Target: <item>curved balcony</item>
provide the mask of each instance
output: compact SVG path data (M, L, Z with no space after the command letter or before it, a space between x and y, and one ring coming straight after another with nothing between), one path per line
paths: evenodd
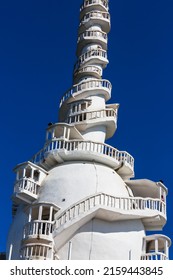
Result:
M171 240L167 236L158 234L153 234L155 235L146 236L144 237L143 242L143 253L141 257L141 260L168 260L169 258L169 248L171 245Z
M83 4L81 5L80 10L80 17L81 19L84 15L84 14L93 10L103 11L104 12L108 12L109 7L108 6L108 1L106 0L85 0Z
M85 31L79 35L77 43L77 56L79 56L82 50L86 45L91 44L97 44L101 45L104 50L108 50L107 49L108 38L107 33L104 32L99 30L87 30Z
M99 163L104 164L116 170L117 173L121 176L130 178L134 176L134 160L132 156L128 153L124 151L120 151L106 144L89 141L77 140L53 139L47 143L44 148L33 157L31 161L37 164L44 166L45 169L48 169L47 164L48 166L51 162L55 162L54 166L58 163L77 160L78 161L84 160L89 161L94 161Z
M20 259L25 260L53 260L53 247L52 245L48 245L39 243L36 244L32 243L34 244L29 244L25 245L21 248Z
M65 210L60 214L56 215L55 224L55 229L53 234L57 244L61 246L67 241L66 238L70 238L75 232L79 228L85 224L89 221L94 218L102 219L113 222L114 221L134 219L142 219L143 224L146 228L150 227L150 223L152 223L154 227L162 227L165 223L166 217L166 213L165 204L161 200L148 198L132 197L117 197L113 196L103 193L98 193L81 200L74 204Z
M24 227L23 238L23 242L31 242L38 241L38 239L44 243L48 243L51 241L53 241L52 236L52 234L53 222L42 220L34 220L32 221L27 223Z
M85 32L84 31L92 26L97 25L101 26L101 29L106 33L108 33L110 30L110 14L107 12L95 11L95 10L85 14L81 20L81 22L79 26L79 33Z
M98 65L103 68L105 68L109 62L107 58L107 52L101 49L94 49L87 52L86 52L80 56L74 67L74 71L75 71L79 68L88 64L90 65L94 64Z
M23 178L17 181L16 182L14 188L14 192L13 197L14 201L18 202L19 200L28 203L30 203L37 199L38 193L40 186L35 182L32 179L28 178Z
M107 128L106 135L106 139L111 138L114 134L117 127L117 112L113 109L103 109L105 110L93 111L86 111L75 114L70 115L65 122L66 122L69 124L74 124L76 128L80 131L84 131L89 128L94 126L103 125Z
M126 180L125 182L129 188L130 188L134 195L135 196L147 197L148 196L155 198L160 198L164 201L166 202L166 198L168 191L165 185L161 182L155 182L151 180L145 179L137 179L133 180Z
M88 76L92 76L97 79L101 79L102 73L103 72L102 69L96 66L88 65L89 66L85 66L79 69L76 69L74 72L74 82L77 83L78 83L79 80L83 77Z
M107 80L89 79L87 80L82 82L76 85L75 85L64 94L60 101L60 108L63 104L63 103L72 101L86 98L90 96L100 94L98 95L103 95L105 99L105 101L109 100L111 97L112 84Z

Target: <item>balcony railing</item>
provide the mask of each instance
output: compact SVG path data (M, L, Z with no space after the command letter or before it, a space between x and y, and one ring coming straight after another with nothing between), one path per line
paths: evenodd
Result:
M87 65L89 66L85 66L79 69L76 69L74 72L74 77L77 81L78 76L80 78L81 76L89 74L87 75L93 75L95 77L96 75L96 78L100 79L102 75L102 71L99 67L95 66Z
M19 198L23 199L25 202L25 200L30 201L34 201L32 200L37 199L37 197L40 186L35 182L32 179L28 178L23 178L17 181L16 182L14 188L14 195L18 197Z
M141 260L168 260L168 256L167 258L166 254L159 252L155 252L151 253L148 253L144 254L141 256Z
M31 160L31 162L39 164L39 163L43 162L45 154L46 153L48 153L52 151L66 151L70 153L76 151L77 153L77 151L83 154L83 158L84 160L88 153L91 160L95 160L98 162L102 162L106 164L112 166L117 166L117 167L122 165L122 163L127 164L132 173L133 173L134 167L134 158L128 153L124 151L120 151L113 147L103 143L99 143L91 141L87 141L71 140L68 141L63 139L53 139L46 144L44 148L35 155L34 156ZM109 164L106 160L106 163L104 158L108 158ZM65 155L67 161L68 159L68 154ZM95 159L95 155L97 156Z
M85 0L83 4L81 5L80 10L81 11L85 8L89 7L90 6L98 4L99 5L104 6L107 11L108 9L108 1L106 0Z
M99 21L99 25L101 25L103 31L107 33L110 31L110 14L108 12L96 11L90 11L90 12L85 14L81 20L81 22L79 26L80 29L79 30L80 33L89 27L93 25Z
M31 237L35 236L39 237L38 236L42 238L45 236L45 237L49 237L52 238L52 230L53 222L47 221L33 220L35 221L28 222L24 227L23 239L30 238L28 237L33 238Z
M78 60L76 64L75 63L74 71L79 68L84 64L88 62L91 63L90 60L94 59L95 60L100 60L96 63L103 65L106 65L108 63L107 56L107 52L101 49L95 49L91 50L81 55Z
M110 20L110 14L107 12L96 11L92 11L88 13L84 15L84 16L81 21L82 22L83 22L91 18L95 18L102 19Z
M68 117L66 121L70 124L73 123L80 123L86 121L84 122L91 121L95 121L96 119L107 118L113 118L115 119L117 115L116 111L113 109L106 109L104 110L88 112L83 112L72 115Z
M77 43L81 43L79 42L86 39L97 39L102 41L102 40L106 41L104 42L107 43L107 39L108 39L107 33L104 32L99 30L86 30L86 31L82 33L79 35Z
M104 95L103 90L104 92L105 90L109 97L106 96L107 101L111 96L111 91L112 87L111 83L107 80L103 80L93 79L92 80L88 80L80 83L76 85L75 85L64 94L60 101L60 107L62 106L63 102L64 102L71 97L82 94L83 93L87 91L98 90L98 89L102 91L102 95L103 93Z
M72 219L73 219L82 214L84 214L98 206L108 207L113 209L116 211L121 210L129 212L127 213L133 215L133 211L135 216L135 212L137 211L157 211L161 213L164 217L166 214L166 207L164 202L158 199L147 198L135 197L117 197L113 196L103 193L99 193L82 200L75 204L71 206L59 215L56 220L56 228L60 227ZM144 216L144 212L143 213Z
M36 244L28 244L24 246L21 248L20 259L25 260L53 260L53 249L51 245L41 244L42 243L38 243Z

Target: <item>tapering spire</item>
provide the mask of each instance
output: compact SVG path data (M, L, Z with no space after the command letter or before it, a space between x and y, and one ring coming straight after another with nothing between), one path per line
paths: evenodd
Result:
M103 71L109 62L107 56L108 34L110 30L110 18L108 1L104 0L84 0L84 1L80 9L80 19L78 33L77 48L76 52L77 60L74 67L73 80L73 86L63 96L60 103L59 120L67 122L74 123L77 128L81 132L85 139L88 139L103 142L108 138L112 137L117 127L117 121L118 103L108 107L106 103L111 97L112 86L110 82L102 78Z
M97 1L91 0L93 1L85 1L81 7L80 12L80 20L78 32L77 49L76 53L78 58L74 68L74 81L75 83L83 79L89 78L93 77L99 79L102 77L103 69L108 65L107 52L108 34L110 30L110 15L108 11L109 9L108 5L108 1L98 0Z
M14 170L16 174L13 197L15 218L9 233L7 248L8 254L12 259L34 259L45 260L59 259L64 260L68 258L92 260L97 259L109 260L130 259L136 260L161 259L168 259L168 249L171 243L168 237L161 235L146 236L145 230L161 230L166 222L166 201L167 189L162 182L154 182L146 179L131 180L134 176L134 159L128 152L119 150L105 143L105 140L113 136L117 126L117 120L118 104L106 104L111 97L112 87L110 81L102 79L103 69L108 65L107 52L107 35L110 30L110 19L108 1L104 0L84 0L80 10L80 20L77 47L77 61L74 68L74 79L72 87L64 94L60 102L60 123L49 123L46 133L46 140L44 146L31 160L18 165Z

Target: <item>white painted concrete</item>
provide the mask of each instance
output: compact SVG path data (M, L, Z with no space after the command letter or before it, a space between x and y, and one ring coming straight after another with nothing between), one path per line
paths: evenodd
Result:
M84 162L69 162L65 164L62 164L52 169L47 177L42 184L39 195L38 202L42 202L45 201L54 203L60 207L60 208L65 209L71 205L84 198L98 192L102 192L109 193L110 195L126 197L129 196L124 182L118 174L110 168L103 165L82 161Z
M27 223L28 219L27 215L25 213L22 204L17 212L17 213L9 230L9 235L8 233L6 252L7 250L7 260L10 252L10 247L12 244L11 258L12 260L16 260L20 259L21 239L22 241L23 235L23 228L26 223Z
M44 147L33 157L31 165L33 170L40 169L39 188L38 194L27 200L22 191L27 188L28 193L33 192L27 184L29 178L25 179L25 168L24 170L22 190L17 178L18 189L14 188L14 192L21 192L16 201L19 205L18 209L9 232L7 247L7 258L16 259L38 259L42 260L55 259L65 260L69 259L92 260L132 260L168 259L168 249L171 243L167 237L158 235L156 236L146 237L145 230L162 229L166 221L166 188L151 181L128 180L134 176L134 158L126 152L120 151L105 144L105 138L112 137L116 129L117 114L93 117L93 113L110 108L118 109L118 104L109 105L105 103L111 98L112 87L110 82L102 78L103 69L107 66L107 34L110 29L108 0L84 0L80 12L80 20L86 15L87 24L80 23L77 50L77 62L74 68L74 79L73 84L63 96L60 102L60 118L61 124L50 125L46 133L46 141ZM100 16L100 11L107 12L104 19L87 20L87 13L94 11ZM75 120L75 124L70 125L64 122L74 123L74 114L81 114ZM150 240L153 244L150 251L148 245ZM84 104L84 99L89 99L88 103ZM92 52L92 50L101 50L98 52ZM74 105L69 103L78 102ZM113 117L110 122L109 117Z
M141 220L112 222L112 223L102 220L97 219L93 219L82 227L75 233L74 237L70 240L72 244L71 259L76 260L128 260L131 250L131 258L134 260L140 260L142 247L142 240L145 235L145 232ZM59 257L63 260L67 259L68 249L68 243L60 249L58 253ZM56 238L55 240L55 246L56 244Z

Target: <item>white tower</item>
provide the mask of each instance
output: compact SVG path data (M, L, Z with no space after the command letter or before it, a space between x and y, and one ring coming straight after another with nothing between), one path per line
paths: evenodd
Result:
M117 127L118 104L109 104L105 103L111 98L111 82L102 78L103 69L108 65L107 52L107 35L110 30L110 18L108 0L84 0L80 10L80 18L79 33L77 45L77 61L74 68L74 84L63 96L60 102L59 117L59 123L49 124L47 129L45 146L30 160L15 167L16 177L13 198L14 203L13 208L14 219L9 234L7 248L7 257L14 259L43 259L47 260L56 259L64 260L73 259L97 260L102 259L113 260L168 259L168 250L171 242L167 236L157 234L146 236L146 231L161 230L166 222L166 200L167 190L162 182L155 182L146 179L132 180L134 176L134 159L128 152L119 150L106 144L105 140L113 136Z

